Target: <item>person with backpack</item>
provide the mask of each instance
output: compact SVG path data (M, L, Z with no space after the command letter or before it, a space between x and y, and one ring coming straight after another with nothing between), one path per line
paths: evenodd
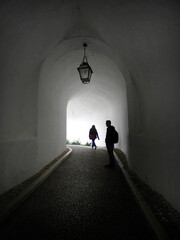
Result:
M109 164L105 166L108 167L114 167L115 165L115 158L113 153L114 147L114 143L117 143L118 141L118 135L117 131L116 131L114 126L111 125L111 121L109 120L107 120L106 123L107 129L105 141L109 157Z

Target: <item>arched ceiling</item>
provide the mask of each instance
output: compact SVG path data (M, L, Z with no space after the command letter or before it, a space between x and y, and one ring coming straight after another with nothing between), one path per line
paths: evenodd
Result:
M49 81L51 84L52 78L57 82L59 82L59 85L57 89L63 93L64 89L68 90L67 97L69 94L69 97L76 95L76 92L83 92L86 87L76 83L80 83L79 73L78 73L77 69L82 61L83 55L83 48L82 44L86 42L88 43L87 54L88 61L92 68L93 72L90 87L86 88L90 90L88 91L93 91L96 95L100 94L105 95L109 97L115 93L110 93L109 89L113 87L117 84L122 85L123 88L126 88L123 76L120 72L113 58L113 53L109 46L98 40L86 37L81 38L74 38L63 42L58 45L51 53L42 64L41 69L41 75L40 79L43 79L43 81Z
M7 61L16 72L21 72L22 67L28 71L35 68L42 61L55 49L58 44L67 39L84 36L93 37L102 41L109 45L116 55L117 52L119 64L125 66L132 74L140 76L140 72L152 71L153 67L156 71L156 66L163 54L164 64L171 56L167 46L172 46L175 50L175 46L179 45L177 27L179 11L179 6L178 1L167 1L162 3L161 1L151 1L149 0L145 2L141 0L135 1L130 0L112 1L105 0L100 2L95 0L89 1L75 0L59 1L55 0L51 1L23 1L2 1L0 10L1 34L0 38L3 44L1 51L2 60L5 64Z

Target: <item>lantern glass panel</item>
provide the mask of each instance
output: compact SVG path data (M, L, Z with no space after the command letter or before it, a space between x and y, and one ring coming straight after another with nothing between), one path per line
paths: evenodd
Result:
M89 69L89 74L88 78L91 79L92 71L93 70Z
M88 78L88 68L80 68L80 75L81 79L86 78Z

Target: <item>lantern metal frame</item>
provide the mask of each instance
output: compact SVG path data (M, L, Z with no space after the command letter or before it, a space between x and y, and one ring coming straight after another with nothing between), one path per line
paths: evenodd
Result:
M87 43L85 43L83 44L84 48L84 54L82 62L80 65L77 69L79 73L80 78L83 84L88 84L90 82L91 76L93 72L92 69L88 63L87 57L86 54ZM86 76L82 76L84 75L84 72Z

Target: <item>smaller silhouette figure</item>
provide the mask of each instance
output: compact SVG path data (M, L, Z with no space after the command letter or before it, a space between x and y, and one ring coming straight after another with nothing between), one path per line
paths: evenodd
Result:
M92 149L94 146L96 150L97 147L95 143L95 140L97 137L99 141L100 139L98 133L95 127L95 125L92 125L92 127L89 132L89 139L93 140L92 141Z

